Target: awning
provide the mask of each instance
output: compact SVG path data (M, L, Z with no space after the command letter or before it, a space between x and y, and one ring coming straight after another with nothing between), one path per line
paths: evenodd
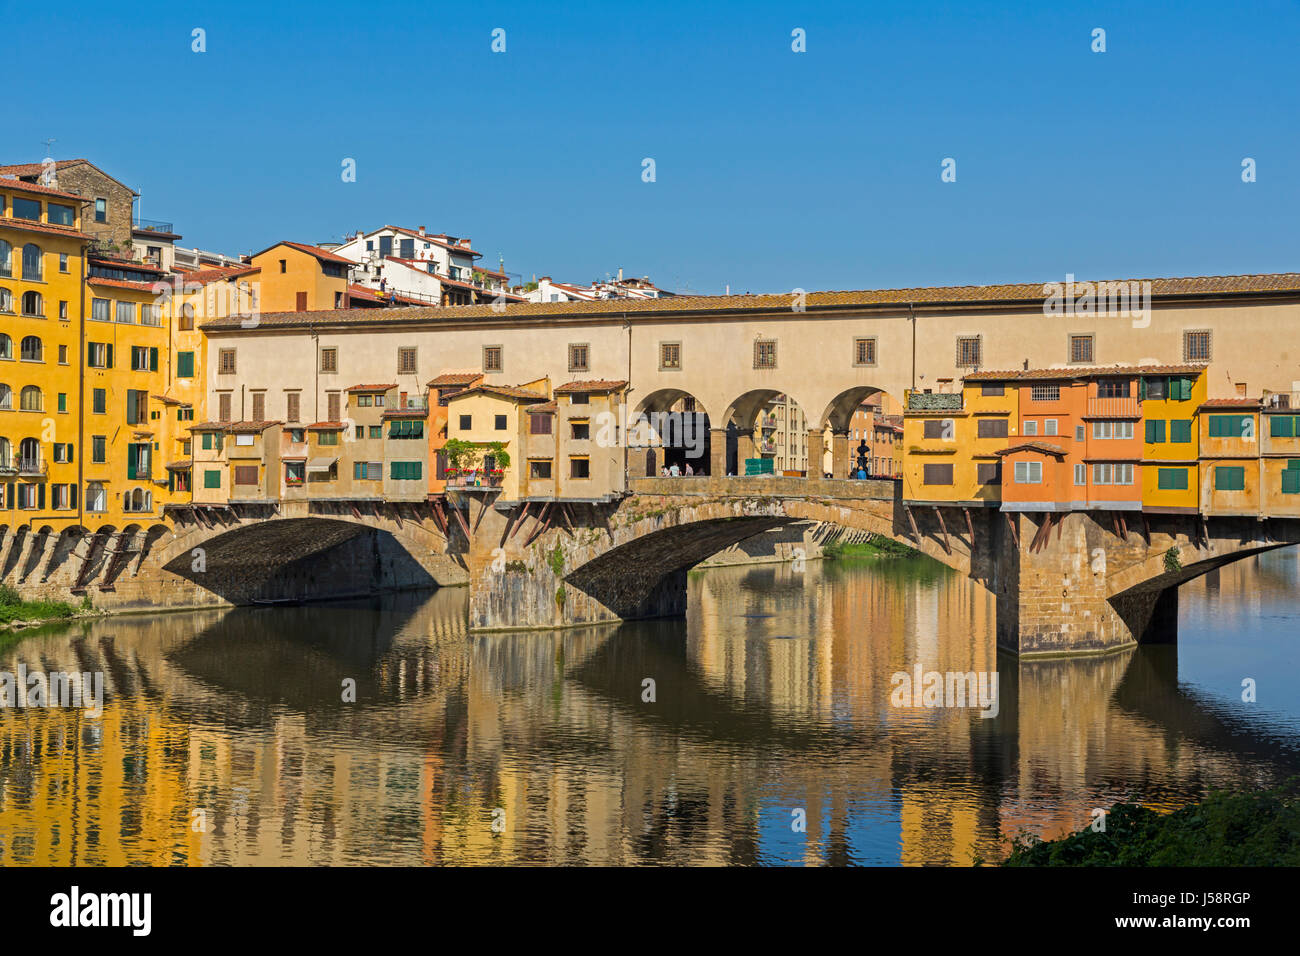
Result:
M337 456L333 457L319 457L310 459L307 463L306 468L307 472L328 472L330 469L338 460Z

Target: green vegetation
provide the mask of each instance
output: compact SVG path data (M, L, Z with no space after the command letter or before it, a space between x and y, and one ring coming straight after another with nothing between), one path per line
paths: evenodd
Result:
M1164 554L1164 566L1167 573L1174 573L1181 570L1182 566L1179 549L1176 547L1172 547Z
M65 602L39 601L31 602L23 600L17 590L8 585L0 585L0 624L9 624L16 621L45 620L74 617L79 611L78 607ZM88 600L83 602L82 609L89 609Z
M452 438L447 440L442 449L445 455L448 467L457 471L463 470L470 466L476 459L477 451L474 445L461 439Z
M555 598L557 605L562 611L566 602L566 592L562 584L556 591Z
M485 452L485 456L491 456L494 460L496 468L504 470L510 466L511 462L511 458L503 442L499 441L495 441L488 444Z
M874 536L865 542L848 544L833 543L823 546L822 551L824 559L835 560L888 556L897 557L915 556L919 553L911 547L881 536Z
M1203 801L1165 815L1136 804L1115 804L1105 816L1105 832L1094 832L1091 826L1054 842L1027 838L1015 843L1004 866L1300 866L1300 804L1295 797L1296 779L1284 787L1271 791L1243 794L1213 792Z
M564 568L564 554L559 544L557 544L554 549L546 555L548 564L552 571L557 577L562 576Z

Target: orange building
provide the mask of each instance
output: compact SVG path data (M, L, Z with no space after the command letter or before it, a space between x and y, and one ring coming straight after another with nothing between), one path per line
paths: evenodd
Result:
M458 392L483 383L485 375L481 372L447 372L439 375L428 383L428 421L429 459L431 466L429 470L429 493L435 495L442 494L446 488L446 473L447 463L445 454L442 450L448 438L448 409L450 398Z

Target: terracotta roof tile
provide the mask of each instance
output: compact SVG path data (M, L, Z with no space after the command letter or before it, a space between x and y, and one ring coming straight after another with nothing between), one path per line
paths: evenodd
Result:
M10 229L63 237L85 241L92 239L88 234L66 227L53 226L21 219L0 217L0 229Z
M615 391L624 387L629 383L625 380L587 380L569 382L556 387L553 391L557 394Z
M504 397L528 400L547 401L547 396L542 394L514 386L503 386L480 384L461 390L451 397L457 399L476 392L483 392Z
M478 372L450 372L441 374L426 384L430 387L439 387L453 385L470 385L482 378L484 373Z
M330 430L340 430L346 427L345 423L337 421L322 421L305 426L307 430L327 431Z
M996 455L1003 456L1022 451L1032 451L1059 457L1065 457L1065 450L1059 446L1039 441L1028 441L996 451Z
M248 420L227 424L227 430L233 433L243 433L260 432L265 430L270 427L283 424L280 420Z
M354 385L344 390L350 393L359 392L381 392L398 387L396 383L389 383L387 384L364 384Z
M1230 398L1210 399L1201 404L1200 408L1260 408L1263 400L1255 398L1234 397Z
M257 331L265 332L284 327L367 325L376 323L420 325L461 322L473 318L508 320L555 317L646 314L657 318L671 314L789 312L793 301L790 293L757 295L699 296L550 303L520 303L504 306L483 305L411 308L385 311L382 317L367 309L306 312L263 313ZM808 293L804 303L807 310L842 311L879 308L905 309L910 305L958 306L976 304L1041 305L1049 296L1042 283L1000 285L819 292ZM1274 294L1300 295L1300 273L1261 275L1215 276L1139 280L1152 282L1152 299ZM204 330L240 329L238 316L205 322Z
M964 381L991 381L995 382L1029 380L1045 380L1084 379L1136 375L1195 375L1205 370L1206 365L1172 365L1067 367L1052 369L1042 369L974 372L964 376Z
M88 276L86 280L87 284L152 293L154 289L155 282L143 281L136 282L92 276Z
M63 191L37 183L25 182L18 178L11 179L4 176L5 169L0 168L0 189L4 189L9 191L22 192L72 200L83 204L89 203L89 199L76 194ZM38 164L35 171L36 175L40 173L42 169Z

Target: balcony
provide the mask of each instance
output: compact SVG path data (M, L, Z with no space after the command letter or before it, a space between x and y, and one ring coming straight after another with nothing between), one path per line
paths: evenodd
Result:
M19 458L17 465L18 475L32 477L43 477L47 474L48 468L48 464L41 458Z
M144 231L166 233L170 233L174 234L174 224L170 222L159 221L135 217L133 220L133 229L140 231Z
M1138 400L1132 397L1089 397L1087 405L1086 418L1113 418L1118 419L1129 418L1136 419L1141 417Z
M929 393L913 391L908 391L906 395L907 402L906 406L909 411L958 411L962 409L962 394L957 392L949 393Z

